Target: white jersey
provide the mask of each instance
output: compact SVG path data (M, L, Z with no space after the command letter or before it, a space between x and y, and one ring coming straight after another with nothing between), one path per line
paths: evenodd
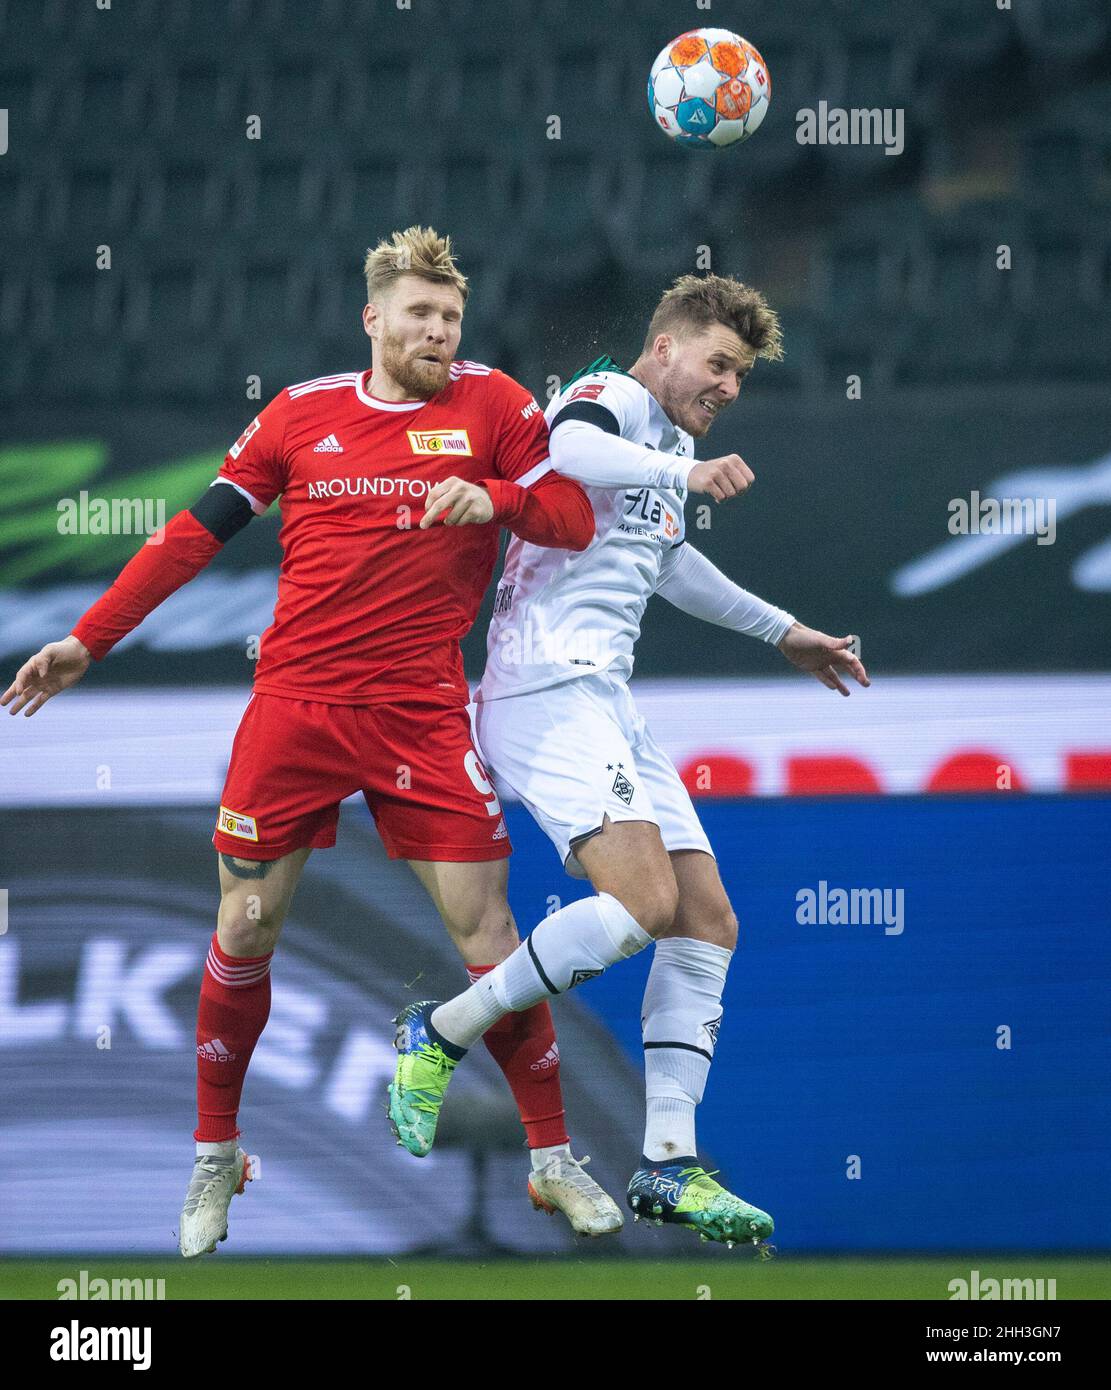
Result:
M486 669L476 698L481 702L533 691L604 670L624 681L631 675L643 612L659 581L663 555L684 540L685 480L693 461L693 437L672 424L650 392L629 374L609 368L580 376L549 404L545 415L550 427L558 420L585 420L636 444L676 458L674 466L662 458L658 486L631 489L584 486L597 518L595 536L586 550L577 552L533 545L513 536L510 541L488 632Z

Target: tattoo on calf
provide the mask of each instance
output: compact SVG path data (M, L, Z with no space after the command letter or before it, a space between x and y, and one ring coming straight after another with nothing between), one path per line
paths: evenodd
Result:
M253 861L235 858L221 851L220 859L226 869L235 876L241 879L258 879L265 878L271 869L274 861Z

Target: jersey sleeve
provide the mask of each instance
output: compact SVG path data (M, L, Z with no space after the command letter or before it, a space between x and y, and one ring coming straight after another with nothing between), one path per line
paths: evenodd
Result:
M288 477L285 452L285 435L291 403L287 392L281 392L250 423L229 449L215 481L229 483L249 502L253 512L261 515L285 489Z
M490 373L491 399L488 418L491 435L491 458L497 477L527 488L552 470L549 454L548 427L539 404L527 389L500 371L495 370Z
M567 421L580 421L594 425L609 434L632 439L643 426L643 393L639 385L623 374L614 372L598 372L584 375L553 400L546 413L550 432L554 431L557 425Z

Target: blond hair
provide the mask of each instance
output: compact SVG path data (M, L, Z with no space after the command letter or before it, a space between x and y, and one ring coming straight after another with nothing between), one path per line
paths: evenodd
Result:
M643 351L649 351L656 337L662 333L679 333L685 328L702 328L716 322L731 329L762 358L774 361L783 358L782 335L778 316L759 291L735 279L711 274L703 276L685 274L677 279L662 297L649 323Z
M469 291L467 279L456 267L449 235L442 237L431 228L414 225L402 231L394 231L389 238L381 240L376 247L367 251L363 270L367 285L368 300L374 302L391 289L402 274L413 274L434 282L450 285L457 289L465 304Z

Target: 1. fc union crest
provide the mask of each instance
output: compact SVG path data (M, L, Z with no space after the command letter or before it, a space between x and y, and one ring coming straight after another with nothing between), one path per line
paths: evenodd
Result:
M410 430L406 432L413 453L417 455L441 457L446 456L471 456L472 452L468 432L464 429L452 430L426 431Z

